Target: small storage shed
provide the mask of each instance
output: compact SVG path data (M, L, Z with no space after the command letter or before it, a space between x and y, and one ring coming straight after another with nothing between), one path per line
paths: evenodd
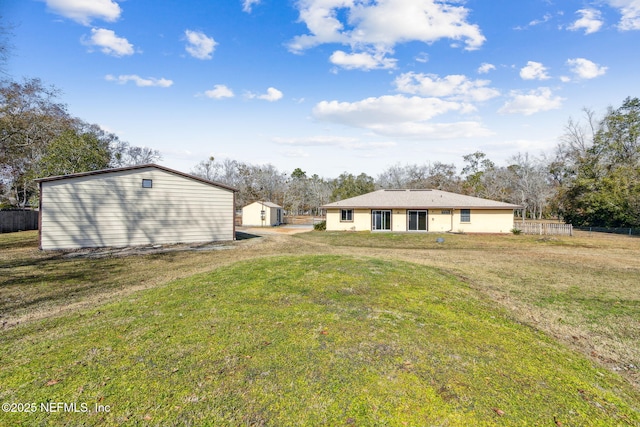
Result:
M42 250L69 249L95 247L122 247L151 244L168 244L235 240L234 210L236 189L228 186L154 164L141 165L38 179L40 194L40 226L39 245Z
M276 226L281 224L283 219L282 207L276 204L269 202L257 201L245 206L242 210L242 226Z

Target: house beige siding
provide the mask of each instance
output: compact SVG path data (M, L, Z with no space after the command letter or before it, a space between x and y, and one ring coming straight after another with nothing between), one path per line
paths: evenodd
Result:
M353 209L353 221L341 221L341 209L328 209L326 215L326 229L333 231L356 231L371 230L371 211L368 209Z
M257 201L242 208L242 226L275 226L279 225L278 218L278 211L282 208L267 205L263 202ZM263 220L261 212L263 209L265 212L265 217ZM282 221L282 213L280 219Z
M392 209L391 223L391 227L392 231L398 232L402 232L407 231L408 227L407 218L407 210L403 209Z
M428 212L428 231L435 232L445 232L452 231L452 227L453 211L450 209L430 209Z
M459 208L454 211L454 227L452 231L456 232L477 233L509 233L513 227L514 216L513 211L505 210L471 209L469 222L461 222L461 212Z
M234 191L153 167L130 170L126 170L41 182L41 249L62 249L111 246L120 247L136 245L199 242L234 239ZM142 188L142 179L152 179L152 188Z
M469 222L461 222L461 209L444 209L438 208L436 209L428 209L427 223L428 232L450 232L483 233L509 233L513 225L513 210L497 209L493 210L487 209L471 209ZM365 231L372 230L371 209L353 209L353 221L341 221L341 210L328 208L326 218L328 231ZM404 232L408 231L407 209L386 209L391 211L391 232ZM427 210L427 209L409 209L413 210Z
M352 230L356 231L372 229L372 211L390 211L390 225L388 229L387 215L375 216L377 222L376 226L392 232L457 232L480 233L509 233L513 226L514 209L521 209L518 205L438 190L426 189L382 189L321 206L327 213L327 230ZM424 214L419 214L417 226L423 230L409 230L410 211L427 211L427 223L425 231ZM341 210L352 210L355 214L352 222L341 221ZM470 218L464 217L464 223L462 211L470 209Z

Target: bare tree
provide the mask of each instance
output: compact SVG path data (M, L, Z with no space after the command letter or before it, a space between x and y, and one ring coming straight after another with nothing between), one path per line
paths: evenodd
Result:
M161 154L158 150L146 147L132 146L128 142L119 140L115 135L111 135L114 137L111 143L111 167L119 167L140 165L144 164L155 163L163 159Z
M454 164L450 164L438 162L435 162L429 166L426 184L423 188L429 188L453 192L459 192L461 187L460 183L460 179L457 175L456 171L456 167Z
M544 211L547 207L552 196L552 188L548 183L547 165L543 164L541 160L530 156L528 153L523 154L519 153L511 158L512 164L509 168L511 169L514 178L513 185L513 202L520 204L523 208L523 218L528 216L534 219L541 219Z
M412 164L408 164L404 166L397 164L391 166L378 175L376 182L377 187L387 189L399 189L403 188L408 189L439 189L447 191L456 191L458 187L458 180L455 165L436 162L432 164L427 163L422 165Z
M12 46L9 40L11 33L12 28L11 25L3 24L4 20L2 15L0 15L0 75L6 75L6 71L5 67L9 57Z

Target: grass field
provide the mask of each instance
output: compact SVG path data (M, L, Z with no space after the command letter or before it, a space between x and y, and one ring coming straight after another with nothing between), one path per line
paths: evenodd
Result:
M36 251L34 233L0 234L0 311L4 325L0 333L0 403L74 402L87 405L87 412L0 413L0 425L557 425L640 425L638 375L640 344L639 240L629 237L589 235L558 239L521 236L444 235L445 242L437 244L435 235L312 232L291 236L275 236L232 243L225 250L173 252L124 256L72 257Z

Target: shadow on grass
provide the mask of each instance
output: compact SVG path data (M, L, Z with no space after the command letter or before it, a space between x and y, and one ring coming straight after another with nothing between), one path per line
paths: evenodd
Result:
M0 250L4 251L6 250L28 248L38 248L38 243L37 239L38 235L37 232L28 231L26 232L0 233Z
M6 314L32 306L39 306L46 303L67 300L71 297L78 297L91 294L98 289L106 290L122 286L118 278L122 271L122 263L118 263L117 260L101 260L99 266L96 262L90 261L77 262L61 259L59 255L26 263L23 261L2 263L0 270L3 274L0 280L0 288L13 288L13 290L6 289L10 297L0 300L0 311ZM30 266L28 271L20 267ZM23 290L19 292L15 291L16 287Z
M261 236L249 233L244 232L236 231L236 240L240 241L241 240L247 240L255 238L259 238L263 236Z

